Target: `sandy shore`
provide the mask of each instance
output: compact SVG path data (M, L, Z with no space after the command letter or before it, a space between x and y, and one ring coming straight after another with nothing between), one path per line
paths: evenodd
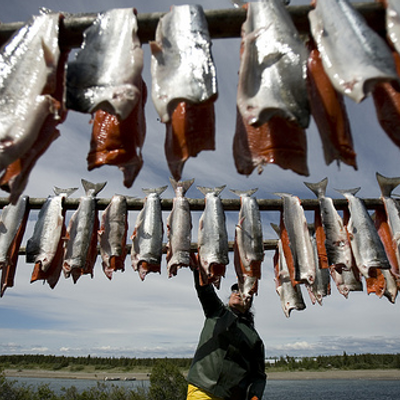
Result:
M352 379L381 380L400 380L400 370L353 370L347 371L331 370L329 371L320 371L316 372L310 371L278 372L268 372L268 380L301 380L324 379ZM22 377L45 378L80 379L104 380L107 378L118 378L122 380L127 379L145 380L149 379L148 373L128 373L124 372L120 373L95 372L91 373L81 372L54 371L40 370L19 370L5 369L3 374L7 377Z

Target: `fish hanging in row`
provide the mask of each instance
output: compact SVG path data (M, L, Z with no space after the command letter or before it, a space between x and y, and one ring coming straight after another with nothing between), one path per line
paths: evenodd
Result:
M59 24L63 15L42 10L40 15L32 17L3 47L0 53L0 99L2 106L0 112L0 174L0 187L10 193L10 201L15 204L25 188L31 171L37 160L60 134L55 127L66 119L66 111L64 103L64 71L68 50L61 53L58 42Z
M54 190L55 196L49 196L46 200L39 213L37 222L35 224L33 233L26 246L26 262L35 264L30 283L40 280L46 281L52 289L55 287L61 274L64 254L64 239L66 235L65 218L66 209L63 206L63 201L78 189L74 188L63 189L55 187Z
M66 235L63 269L65 277L69 278L72 274L72 278L75 284L80 276L86 274L93 276L93 269L97 256L97 233L99 229L99 221L95 198L98 193L104 188L107 182L94 184L83 179L81 180L86 194L80 198L78 209L74 213L69 222Z
M211 51L211 42L208 30L208 24L202 6L198 5L171 6L171 10L159 19L155 35L155 40L150 42L151 54L152 96L153 102L162 122L166 124L165 153L171 174L176 181L180 180L184 165L189 157L194 157L203 150L215 150L215 127L214 104L218 94L217 87L216 71Z
M147 88L141 76L143 65L143 52L137 33L138 27L135 9L129 8L114 9L98 14L94 22L83 32L83 42L81 48L77 53L75 60L69 63L67 79L67 106L71 109L81 112L94 114L90 150L87 158L89 171L104 165L115 165L124 173L124 186L131 187L143 164L141 149L144 143L146 131L144 108L147 97Z
M242 27L242 35L237 103L237 119L233 144L233 154L237 171L241 174L250 175L256 167L261 174L263 165L273 162L284 169L290 169L301 175L309 175L307 163L307 147L305 130L308 126L310 116L306 85L306 64L308 55L307 50L298 33L286 8L281 0L269 0L261 2L247 3L247 17Z
M19 250L25 230L29 214L29 207L28 209L29 200L29 196L20 196L15 205L11 203L4 207L1 215L0 224L0 268L1 272L0 293L1 298L4 294L5 290L9 287L13 287L18 259L18 254Z

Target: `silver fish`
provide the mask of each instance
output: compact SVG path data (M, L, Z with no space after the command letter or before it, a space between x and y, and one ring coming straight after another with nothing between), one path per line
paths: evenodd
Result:
M241 205L239 213L239 221L235 229L235 242L234 263L240 292L245 302L258 292L258 282L261 277L261 264L264 258L263 236L261 218L258 204L255 197L250 197L259 189L254 189L247 191L232 190L230 191L240 197Z
M287 318L289 318L292 310L296 310L300 311L305 309L306 307L301 291L301 288L299 284L293 285L290 278L290 275L283 249L281 240L279 238L278 242L278 246L276 250L274 259L275 269L275 275L276 291L280 298L282 310Z
M386 28L388 36L391 42L395 48L398 53L400 53L400 4L398 0L385 0L386 4L387 4L386 9Z
M355 196L360 188L345 190L336 190L347 198L350 214L350 219L347 226L347 229L350 235L351 245L357 267L366 279L370 276L370 269L390 269L390 264L388 260L382 243L380 239L371 217L367 210L363 201L359 198Z
M21 196L15 205L9 204L3 208L0 221L0 269L6 268L10 260L10 253L12 245L23 221L26 216L27 208L29 201L29 196Z
M398 294L398 285L395 278L389 270L382 270L382 274L384 275L386 287L385 288L384 295L390 302L394 304Z
M275 193L275 195L280 196L283 200L283 217L285 226L289 236L290 244L295 266L296 274L296 280L313 284L315 280L316 267L314 257L310 234L308 229L303 207L301 205L300 199L297 197L287 193Z
M128 216L126 197L121 195L114 195L102 215L101 222L101 226L98 232L98 239L103 270L106 276L110 279L112 278L112 272L116 270L120 270L124 271L124 263L127 253L126 244L128 224L127 220Z
M83 43L81 48L78 52L75 60L68 65L67 84L67 107L85 113L92 113L97 110L101 109L109 113L119 116L122 120L128 117L134 107L141 97L140 83L143 66L143 51L137 35L138 27L136 16L132 8L115 9L99 14L91 26L85 30Z
M316 266L316 271L315 280L313 284L305 284L311 300L314 305L317 301L321 306L323 298L331 294L330 279L330 270L327 268L319 268L319 261L318 252L315 234L315 230L313 225L309 225L309 228Z
M306 67L308 52L296 29L288 12L281 0L268 0L260 2L248 2L247 18L242 27L242 45L243 51L240 62L237 102L240 113L247 123L253 125L260 125L266 122L275 115L294 121L303 128L308 127L310 115L306 85Z
M219 195L226 185L214 188L201 187L197 187L205 197L205 207L199 221L198 238L198 259L200 270L200 275L204 282L213 283L218 289L220 285L220 278L224 276L226 265L229 264L229 249L224 210Z
M156 32L155 41L150 42L151 53L152 95L153 102L162 122L166 123L170 121L171 114L177 103L183 100L197 104L217 97L217 87L216 70L211 51L211 42L206 18L203 9L200 5L183 5L181 6L172 6L170 11L160 18Z
M317 183L310 183L304 182L307 187L317 196L319 202L321 218L326 237L325 245L326 247L329 265L331 266L350 269L352 264L352 257L351 246L348 237L347 232L342 219L334 207L333 200L330 198L325 196L328 179L326 178Z
M393 57L389 48L382 38L368 26L361 14L356 11L348 0L318 0L315 10L310 11L309 16L311 31L321 56L324 68L336 90L358 102L362 101L371 91L377 82L386 81L399 81Z
M160 268L163 246L162 242L164 229L163 226L160 195L168 188L166 186L154 189L142 189L146 196L144 205L137 218L133 234L132 233L131 261L133 269L138 272L141 280L144 280L146 275L150 272L161 272Z
M67 239L65 248L63 268L66 279L72 275L75 284L82 274L89 274L93 276L93 268L97 255L97 232L99 223L97 213L95 201L95 197L105 186L107 182L94 184L83 179L81 181L85 191L85 195L80 198L79 206L70 219L67 230Z
M58 46L59 14L55 13L50 13L32 17L31 21L24 25L1 50L0 55L0 172L27 152L34 143L47 116L53 114L57 116L57 102L49 95L43 93L51 93L55 85L55 77L60 51Z
M48 197L41 209L39 213L37 222L35 224L33 233L31 237L27 242L26 249L26 263L39 263L41 271L47 272L55 256L61 239L64 226L65 212L63 209L63 200L68 197L78 189L74 188L63 189L56 187L54 189L55 196Z
M194 179L176 182L172 177L170 179L171 184L175 192L175 197L173 200L173 205L172 210L167 219L167 235L168 239L167 246L167 264L168 276L171 277L176 275L179 268L186 266L190 266L193 264L191 255L192 222L189 203L185 195L188 189L192 186Z

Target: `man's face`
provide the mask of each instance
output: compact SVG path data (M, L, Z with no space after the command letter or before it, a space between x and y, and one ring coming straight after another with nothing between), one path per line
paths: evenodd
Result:
M246 302L245 304L238 290L233 290L230 296L228 304L230 308L231 308L242 313L246 312L250 307L250 302Z

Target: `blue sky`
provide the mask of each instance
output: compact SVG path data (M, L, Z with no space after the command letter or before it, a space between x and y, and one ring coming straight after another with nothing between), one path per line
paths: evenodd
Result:
M143 283L131 268L128 255L124 273L115 273L111 283L104 275L98 258L93 279L84 275L75 286L71 280L62 278L54 290L38 282L29 284L32 266L19 259L15 287L7 290L0 302L0 354L37 352L51 354L147 357L192 356L203 324L203 316L193 286L191 271L184 269L175 277L168 279L164 257L161 275L148 275ZM219 95L216 105L216 151L202 153L185 164L182 179L196 179L186 196L194 198L202 197L196 186L216 187L226 184L227 188L221 194L221 198L235 198L229 188L244 190L257 187L256 198L276 198L273 192L290 192L302 198L314 198L303 182L318 182L325 177L329 179L327 195L336 198L342 197L332 188L344 189L361 186L359 197L379 197L380 193L375 177L377 171L386 176L400 176L399 151L378 125L371 98L357 104L346 100L357 154L358 172L345 165L325 165L319 135L312 121L307 132L309 177L303 177L272 165L266 166L261 176L254 173L249 178L237 174L233 161L232 148L236 114L236 97L240 39L219 39L213 41L212 49L217 71ZM372 352L399 352L400 320L397 315L399 305L366 293L350 293L348 300L339 294L332 281L332 296L324 298L323 306L312 305L304 289L303 293L307 308L300 312L293 311L289 319L283 314L275 287L272 263L274 251L266 251L259 291L254 303L257 328L265 343L268 356L330 354ZM80 187L73 197L82 196L81 178L94 182L109 182L99 196L109 198L115 193L144 198L142 188L169 185L169 173L165 159L163 143L165 131L149 97L146 108L147 134L143 151L144 165L132 188L127 190L122 184L122 174L116 167L103 167L88 173L86 166L90 137L90 116L70 111L64 124L60 127L61 135L39 161L33 171L25 193L32 197L46 197L53 193L53 187ZM172 3L165 0L149 1L91 1L15 0L2 6L0 18L3 23L27 20L42 7L74 13L103 11L112 8L135 6L139 13L167 11ZM219 294L224 301L228 298L230 285L235 279L232 254ZM232 7L229 0L210 0L198 2L177 1L173 4L202 4L204 9L222 9ZM279 216L276 212L263 212L264 239L276 239L269 222L278 222ZM146 43L143 47L145 55L143 78L150 88L150 48ZM227 229L232 240L237 219L237 212L227 212ZM23 243L29 238L38 212L32 212ZM193 238L195 242L200 212L193 212ZM129 235L133 232L137 212L129 212ZM171 198L175 195L170 185L162 197ZM292 5L306 4L305 0L293 0ZM169 212L164 212L163 217L165 222Z

